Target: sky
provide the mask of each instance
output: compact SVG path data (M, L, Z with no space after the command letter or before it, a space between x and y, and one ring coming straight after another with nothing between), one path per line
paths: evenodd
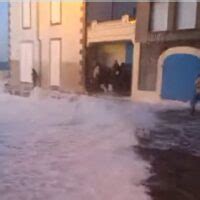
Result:
M0 62L7 62L8 60L8 3L6 2L0 2Z

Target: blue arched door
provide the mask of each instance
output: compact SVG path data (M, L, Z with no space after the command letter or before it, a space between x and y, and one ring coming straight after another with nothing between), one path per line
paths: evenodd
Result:
M194 94L195 88L194 82L198 74L200 74L200 60L198 57L188 54L175 54L166 58L163 67L162 87L161 96L164 99L178 100L183 101L187 101L191 99Z

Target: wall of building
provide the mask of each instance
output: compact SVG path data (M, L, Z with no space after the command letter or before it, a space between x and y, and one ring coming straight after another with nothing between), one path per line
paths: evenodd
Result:
M46 88L53 86L50 80L51 75L50 74L51 70L50 68L52 59L50 52L51 47L50 44L52 40L60 40L61 44L60 49L60 84L59 89L66 91L73 91L80 92L84 90L84 84L82 79L83 69L83 54L82 56L83 48L83 42L84 33L83 35L84 16L83 3L81 2L71 3L73 2L62 2L61 4L60 11L57 13L61 15L61 21L56 24L51 24L51 14L50 3L39 3L39 38L41 42L41 66L42 86Z
M153 91L155 90L157 67L157 59L159 55L161 52L161 46L158 46L158 44L141 44L140 60L139 79L138 87L140 91L141 90Z
M138 88L139 90L148 91L156 91L157 75L158 60L161 54L168 49L174 47L179 47L183 46L184 47L186 46L191 47L195 47L200 49L200 41L197 42L193 41L177 41L175 42L155 43L141 44L140 59L140 60L139 67L140 65L139 73Z
M134 64L135 70L133 86L133 90L132 95L135 100L151 101L156 102L154 101L160 100L160 96L162 81L162 67L160 63L160 56L165 52L173 48L177 49L177 54L181 48L181 53L188 52L192 48L200 49L200 6L199 2L193 4L190 2L186 2L187 6L183 5L184 9L181 8L181 13L178 14L177 11L180 5L178 2L169 2L167 7L164 3L156 2L157 6L162 6L163 12L159 14L159 12L152 13L152 9L153 3L146 2L137 3L136 37L135 41L137 45L137 51L135 51L135 62ZM167 18L167 23L160 23L160 20L166 20ZM196 15L195 12L191 12L192 8L194 11L194 5L196 8ZM193 26L193 29L189 28L189 24ZM168 8L168 16L166 11ZM187 11L187 15L183 13ZM195 28L194 25L194 18L195 20ZM186 20L185 17L190 18ZM154 19L154 21L150 20ZM167 24L167 31L166 29Z
M186 29L182 29L183 25L187 27L189 22L194 20L194 12L190 13L188 9L184 9L187 13L187 15L182 12L181 11L182 19L182 28L180 26L178 29L177 20L178 15L177 12L178 6L177 2L168 2L169 6L168 11L169 11L168 16L161 16L160 18L164 17L168 17L167 21L168 31L159 30L153 31L151 29L151 24L154 22L151 22L151 15L152 17L151 8L151 3L147 2L142 2L137 4L137 13L136 34L136 42L154 42L182 40L199 40L200 28L200 3L194 3L196 6L197 11L196 14L196 28L194 29L190 29L189 27ZM192 10L194 6L192 5L193 6L189 6L190 10ZM191 2L187 2L187 4L194 4ZM185 17L189 18L189 21L185 19ZM157 19L158 23L160 19Z
M141 3L137 3L137 7L136 20L137 18L136 25L136 29L135 38L136 42L146 42L147 40L149 29L149 25L150 9L150 3L146 2L139 2Z
M32 79L31 74L32 68L35 68L39 75L41 87L46 88L55 87L65 91L71 91L82 92L84 89L83 71L84 61L84 46L85 42L84 37L85 36L84 29L85 15L83 2L56 2L52 3L48 2L31 2L31 10L28 9L29 4L25 4L25 6L21 3L11 2L9 11L10 15L10 56L11 76L10 85L14 88L20 90L22 84L32 84Z
M29 43L33 44L32 45L32 54L33 58L32 63L33 68L35 68L39 73L39 45L37 31L37 3L34 3L34 2L30 4L31 8L31 12L26 13L25 11L23 16L22 5L23 4L15 2L11 2L9 5L9 19L10 31L9 35L10 43L10 51L9 56L11 71L11 78L10 82L11 86L17 89L17 90L21 90L23 83L21 82L27 82L23 84L31 84L31 82L30 77L28 82L21 80L22 76L20 66L26 63L27 58L24 56L22 56L23 50L22 51L24 44ZM26 17L30 19L30 27L23 27L23 21ZM27 76L31 76L29 73ZM26 15L30 15L31 16L26 16ZM31 73L31 71L28 72ZM26 60L21 60L24 59Z

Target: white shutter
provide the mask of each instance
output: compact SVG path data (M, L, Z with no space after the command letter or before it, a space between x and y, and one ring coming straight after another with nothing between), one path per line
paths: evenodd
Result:
M178 3L177 18L177 29L191 29L195 28L196 22L197 5L197 2L180 2Z
M54 24L61 23L61 2L59 1L52 1L51 4L51 23Z
M31 26L31 2L27 0L27 1L22 3L22 27L25 28L30 28Z
M168 24L168 13L169 3L167 2L155 2L152 4L151 17L151 27L152 31L166 31L168 27L167 28Z
M61 41L59 40L52 40L50 43L50 82L51 86L60 86L60 75L61 59Z
M33 45L34 44L26 42L28 43L23 43L21 44L20 61L20 80L23 82L27 82L31 83L32 81L32 76L33 60Z

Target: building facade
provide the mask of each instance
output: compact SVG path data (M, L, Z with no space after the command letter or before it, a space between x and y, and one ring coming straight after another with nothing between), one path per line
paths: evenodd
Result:
M132 82L134 79L134 62L135 46L135 25L136 3L134 2L88 2L86 11L87 15L87 54L86 77L86 88L89 90L92 83L92 73L97 62L102 68L105 67L109 69L113 68L115 62L117 61L121 68L122 72L118 79L114 82L112 82L112 77L105 81L113 83L113 92L118 95L122 95L131 96L131 90Z
M127 94L134 100L141 101L157 101L164 99L187 101L191 99L194 92L194 82L195 78L200 72L200 2L138 2L137 7L135 2L83 2L79 1L73 2L56 1L48 2L29 2L26 1L17 3L10 2L10 58L11 72L10 89L12 93L23 94L32 89L32 69L34 68L39 75L39 84L42 88L49 89L54 89L67 92L84 92L88 90L91 74L97 62L103 65L111 68L116 60L121 64L128 66L128 72L131 79L130 89Z
M136 83L137 86L134 90L133 98L137 100L154 101L165 99L187 101L191 99L194 92L194 82L196 77L200 72L200 2L142 2L137 4L136 40L139 44L137 60L135 66L138 72Z
M93 67L91 63L93 59L102 61L104 65L112 66L116 59L121 63L128 63L132 67L134 55L133 47L135 42L135 13L136 3L108 2L101 2L97 3L91 2L87 3L79 1L73 3L61 1L43 2L36 1L30 2L25 1L16 3L10 1L10 58L11 72L10 89L12 93L21 94L30 92L32 85L32 76L31 78L32 69L36 70L40 79L39 84L42 88L49 89L56 89L68 92L85 92L87 83L87 70Z
M31 73L32 75L32 67L39 71L39 63L40 65L39 56L39 46L37 18L37 3L23 3L12 2L9 6L9 15L10 33L9 37L10 41L10 53L9 57L10 61L11 77L9 84L12 89L11 93L21 94L27 91L31 88L32 78Z
M84 24L85 20L84 3L80 1L78 2L67 2L57 1L47 2L26 1L22 2L10 2L10 55L11 79L9 84L11 93L16 93L22 95L29 93L32 86L32 69L35 69L39 77L39 84L42 88L51 89L59 89L60 91L75 92L83 92L84 90L83 70L84 66L84 51L85 45L84 34Z

